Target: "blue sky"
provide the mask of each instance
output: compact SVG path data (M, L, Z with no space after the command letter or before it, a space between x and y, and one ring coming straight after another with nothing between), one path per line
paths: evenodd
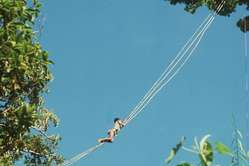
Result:
M69 158L96 144L96 140L106 134L106 130L112 126L113 118L117 116L122 118L126 116L147 91L202 21L209 13L207 9L202 8L194 15L184 12L182 5L173 6L162 0L128 0L124 1L114 0L99 1L95 0L77 0L71 1L62 0L44 2L43 14L46 18L41 39L43 47L50 52L51 58L56 64L51 68L55 79L50 85L50 92L47 96L47 106L55 112L61 119L60 125L55 131L63 136L59 151ZM244 9L240 8L230 17L217 17L215 21L204 38L191 60L167 87L162 90L153 100L149 106L128 126L124 128L114 143L108 145L75 164L80 166L84 165L95 166L104 165L113 166L117 165L122 166L163 166L165 158L172 146L174 146L183 134L188 138L187 146L191 146L195 135L199 138L207 134L212 134L211 140L221 140L230 145L232 133L232 114L235 114L241 128L245 130L246 103L248 99L243 84L245 76L245 61L243 43L243 34L235 27L236 20L247 13ZM195 157L182 151L176 159L177 161L190 160Z

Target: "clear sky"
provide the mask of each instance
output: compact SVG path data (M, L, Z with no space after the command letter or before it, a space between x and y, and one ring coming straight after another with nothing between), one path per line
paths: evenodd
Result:
M57 1L51 0L44 2L43 14L46 19L41 39L42 45L50 52L51 58L56 64L51 68L55 79L50 85L50 92L47 96L47 106L56 112L61 121L59 127L51 132L58 132L63 137L59 151L69 158L96 144L97 139L106 135L106 130L112 126L113 117L125 117L137 103L160 75L166 66L196 29L209 12L206 8L199 9L195 15L184 12L182 5L172 6L163 0L76 0L72 1L64 0ZM195 135L199 138L207 134L212 134L211 140L221 140L230 146L232 138L232 113L236 114L240 127L245 130L246 104L247 99L243 83L245 76L245 62L243 40L243 35L235 25L238 18L248 13L242 7L229 17L217 17L190 61L168 86L157 95L146 109L129 126L125 127L113 144L108 144L86 158L79 161L74 165L101 166L164 166L164 160L172 146L176 144L183 135L187 137L187 146L191 146ZM190 160L194 157L182 151L176 159L177 161Z

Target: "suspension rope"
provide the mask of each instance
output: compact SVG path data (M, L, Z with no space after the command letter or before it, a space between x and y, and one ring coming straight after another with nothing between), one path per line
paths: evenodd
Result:
M169 70L180 60L177 60L182 58L180 57L182 54L182 53L193 39L197 34L206 22L211 18L212 14L209 14L190 38L181 49L178 53L177 55L172 61L162 74L159 78L153 85L151 88L142 99L135 107L127 117L124 121L125 122L130 118L141 105L143 105L144 101L152 94L155 89L157 89L158 85L160 84L162 79L166 76Z
M193 45L194 41L189 45L190 44L188 43L192 41L190 40L194 40L192 39L201 28L206 21L214 18L210 18L212 14L211 14L207 16L207 17L196 31L189 40L180 51L177 55L175 59L173 60L169 66L160 77L155 83L149 91L144 97L133 110L128 116L125 120L125 122L129 120L132 115L139 109L148 98L155 89L160 86L160 82L161 84L170 73L173 67L174 68L184 56L192 45ZM221 10L222 7L224 2L222 2L217 9L217 12ZM187 47L185 46L190 45L188 47L184 53L182 55L182 51ZM196 36L198 37L198 35L201 35L201 32L198 32L200 33ZM182 56L179 58L177 57ZM178 60L177 61L177 62L174 61Z
M162 80L160 80L159 84L157 84L155 88L145 99L139 107L133 111L131 115L127 116L130 118L126 119L125 120L125 124L127 124L137 116L143 109L144 108L148 105L151 100L166 84L175 76L182 67L184 65L191 55L193 51L191 49L191 51L187 57L184 57L188 50L191 48L198 38L199 38L200 39L198 41L200 41L201 38L198 37L201 37L200 36L197 36L197 37L185 51L183 54L184 55L180 57L177 62L165 75ZM186 58L177 70L174 71L175 67L180 63L183 58ZM195 49L199 42L194 45L194 49ZM201 31L199 35L203 36L203 34ZM169 77L168 77L171 73L172 75ZM166 80L166 81L164 84L163 82Z
M61 165L62 166L67 166L71 165L76 162L82 158L83 158L89 154L95 151L99 148L104 145L104 143L101 143L97 144L98 145L92 147L85 151L77 155L69 160L68 160Z
M191 51L187 56L186 59L183 60L182 64L180 64L180 65L174 72L173 70L173 74L167 79L165 80L167 81L163 83L163 81L166 81L164 80L162 80L162 83L162 84L158 86L158 90L157 88L149 97L141 107L137 110L135 112L126 122L125 124L127 125L129 123L137 116L138 116L140 112L144 110L144 109L149 103L157 94L161 89L169 83L182 68L187 62L196 48L199 44L204 34L204 33L199 34L201 35L198 39L196 44L194 46ZM174 69L173 67L172 70Z
M222 8L225 2L225 0L223 0L218 6L216 10L213 14L209 14L200 25L194 33L186 43L181 49L176 56L169 65L164 71L162 75L159 78L153 85L146 94L135 107L131 112L124 120L125 127L128 123L129 123L143 110L162 88L168 84L177 74L189 60L195 49L196 49L204 35L214 20L216 15L217 15ZM104 145L104 143L100 143L79 154L69 160L65 161L61 166L67 166L71 165L76 162L82 158L86 157L87 155L95 151L99 148Z
M149 103L154 96L165 86L169 83L169 81L173 79L174 77L180 70L185 64L191 56L193 52L196 48L200 42L203 36L207 30L210 26L218 12L221 10L224 4L224 1L218 6L217 11L217 12L212 15L210 19L209 17L207 22L202 29L196 36L191 43L184 52L181 56L175 63L175 64L170 67L168 67L165 71L163 74L163 76L158 79L162 78L160 79L154 87L150 88L153 89L149 91L145 96L133 110L124 121L125 125L127 124L139 114ZM176 71L170 72L176 68L179 63L183 63L175 70ZM192 48L189 53L186 57L184 57L191 47L193 47ZM173 75L169 77L170 78L166 78L171 74ZM185 58L187 59L183 60L181 60ZM174 58L173 62L175 60ZM169 68L171 69L167 70ZM165 83L162 82L166 81L165 82Z

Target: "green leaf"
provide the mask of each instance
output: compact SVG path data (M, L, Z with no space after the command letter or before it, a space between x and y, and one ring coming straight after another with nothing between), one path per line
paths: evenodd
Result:
M185 162L182 163L177 165L178 166L192 166L192 164Z
M180 142L178 144L177 143L175 147L171 149L170 153L166 159L165 162L168 164L171 162L177 153L183 145L183 144L186 139L185 137L182 137Z
M200 149L202 149L205 144L206 141L207 143L208 138L212 135L207 134L209 135L206 135L201 139L200 144Z
M11 45L14 46L16 45L16 41L10 41Z
M167 164L168 164L172 161L176 154L174 150L171 150L169 155L168 156L165 161L166 163Z
M231 151L229 147L224 144L220 142L216 142L215 144L215 148L218 153L223 154L231 154Z
M200 149L199 153L200 153L201 165L204 166L211 166L211 165L213 161L213 153L212 146L208 141L208 137L209 139L210 135L205 135L207 136L204 136L200 142Z

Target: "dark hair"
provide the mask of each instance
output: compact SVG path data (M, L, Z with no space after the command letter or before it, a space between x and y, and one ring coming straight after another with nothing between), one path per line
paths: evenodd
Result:
M119 118L115 118L114 120L114 124L115 123L121 119Z

